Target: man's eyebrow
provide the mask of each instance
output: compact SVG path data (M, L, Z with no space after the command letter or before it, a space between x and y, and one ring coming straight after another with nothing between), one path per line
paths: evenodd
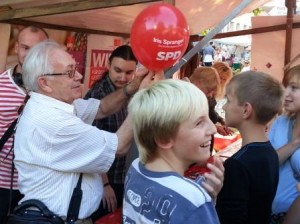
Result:
M116 69L123 70L117 66L113 66L114 69Z

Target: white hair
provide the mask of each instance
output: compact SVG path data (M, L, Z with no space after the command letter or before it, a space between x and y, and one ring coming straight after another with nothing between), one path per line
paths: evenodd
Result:
M38 90L38 85L37 81L39 77L45 74L53 73L54 70L52 62L52 54L54 50L59 49L63 49L59 44L55 42L50 40L46 40L38 44L31 49L25 58L24 62L22 66L22 77L24 84L24 85L27 90L28 91L32 91L37 92Z

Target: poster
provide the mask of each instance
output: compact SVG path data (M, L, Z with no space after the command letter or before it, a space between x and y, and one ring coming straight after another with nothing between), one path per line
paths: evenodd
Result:
M95 81L101 78L102 78L103 73L105 72L107 68L106 67L107 62L109 59L110 55L112 52L112 50L99 50L93 49L92 51L91 49L91 53L90 58L91 56L90 65L90 77L88 85L88 88L90 88Z

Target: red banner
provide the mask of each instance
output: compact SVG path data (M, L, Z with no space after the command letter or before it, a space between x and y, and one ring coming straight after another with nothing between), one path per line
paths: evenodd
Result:
M88 86L88 88L90 88L94 82L102 77L103 73L107 70L106 66L109 59L109 57L112 52L112 50L91 50L91 59L90 72L90 76Z

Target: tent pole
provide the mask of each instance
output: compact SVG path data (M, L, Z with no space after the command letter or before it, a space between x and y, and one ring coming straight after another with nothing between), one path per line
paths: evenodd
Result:
M164 3L168 3L175 6L175 0L163 0Z
M232 10L230 14L225 17L216 27L212 30L201 40L188 52L174 65L165 72L165 77L167 78L171 78L175 72L176 72L188 61L204 47L214 36L218 33L233 19L238 15L240 14L242 10L248 6L251 2L251 0L243 0L237 7Z
M286 0L285 3L285 4L287 8L286 33L285 51L285 55L284 64L285 65L290 62L291 56L291 45L292 39L293 21L294 11L296 4L296 0Z
M293 25L293 21L294 11L296 7L296 0L286 0L285 3L286 8L287 6L287 10L286 29L286 36L285 47L284 64L286 69L284 71L283 81L281 82L285 83L286 79L287 71L289 67L290 66L285 66L290 62L291 58L291 51L292 37Z

